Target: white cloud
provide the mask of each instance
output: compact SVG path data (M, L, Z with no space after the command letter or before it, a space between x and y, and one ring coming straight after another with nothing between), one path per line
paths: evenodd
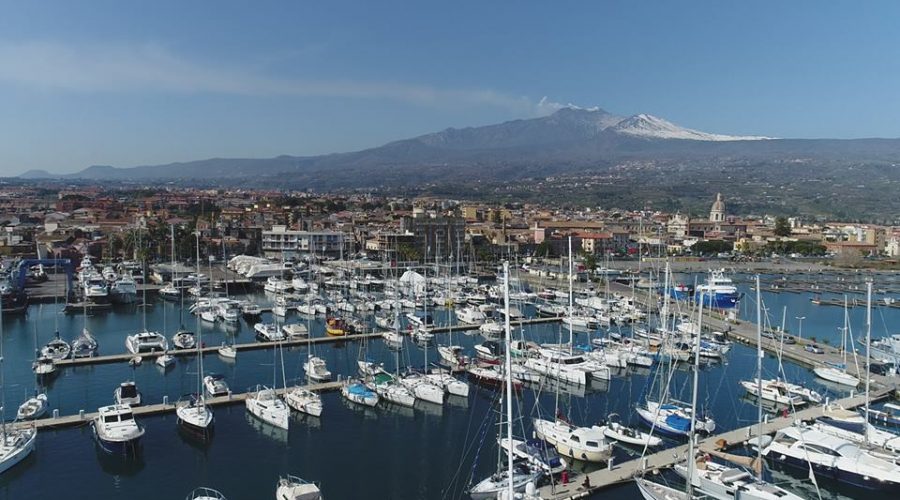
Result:
M427 105L466 105L499 107L522 113L536 113L534 103L525 97L518 97L483 89L448 89L402 83L282 78L261 74L257 71L234 67L218 67L185 59L157 44L125 44L75 45L44 41L18 42L0 42L0 81L38 88L82 92L139 92L143 91L216 93L240 95L271 95L360 98L384 98Z
M591 111L596 111L600 109L599 107L593 107L585 108L571 103L565 104L549 100L547 96L543 96L540 100L534 107L535 113L540 116L543 116L551 114L563 108L580 109Z

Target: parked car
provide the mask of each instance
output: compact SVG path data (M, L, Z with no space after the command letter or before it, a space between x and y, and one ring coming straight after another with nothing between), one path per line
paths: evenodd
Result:
M816 344L807 344L804 349L806 351L815 354L824 354L824 350L821 348Z

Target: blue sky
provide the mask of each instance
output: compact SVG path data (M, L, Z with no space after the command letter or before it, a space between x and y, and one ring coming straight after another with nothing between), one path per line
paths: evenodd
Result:
M354 150L441 129L539 116L555 109L551 103L601 107L617 114L651 113L687 127L719 133L792 137L900 137L900 57L900 2L798 1L723 2L719 1L419 2L370 1L146 2L120 1L82 1L0 2L0 175L15 175L31 168L70 173L94 164L128 166L215 157L263 157L284 154L304 155Z

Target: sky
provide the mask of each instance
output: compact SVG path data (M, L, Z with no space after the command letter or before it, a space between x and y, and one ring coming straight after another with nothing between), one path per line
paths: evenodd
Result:
M0 0L0 175L17 175L32 168L71 173L93 165L133 166L218 157L269 157L283 154L308 155L357 150L450 127L474 126L545 115L564 105L597 106L621 116L647 112L689 128L724 134L808 138L900 137L900 57L900 1L798 1L566 1L328 1L56 1L24 2Z

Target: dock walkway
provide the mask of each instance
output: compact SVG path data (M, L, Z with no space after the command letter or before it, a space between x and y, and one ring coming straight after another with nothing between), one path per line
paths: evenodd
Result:
M45 429L71 427L77 426L91 422L99 414L95 412L81 412L77 414L38 419L33 421L19 422L15 423L16 426L25 427L34 426L38 429ZM165 401L162 403L133 407L133 412L136 417L164 414L175 412L176 404ZM206 404L212 407L241 403L247 398L249 393L230 394L206 399ZM343 382L339 381L314 384L303 387L312 391L321 392L339 390ZM286 388L276 389L277 394L285 394Z
M601 489L632 480L639 473L653 473L658 470L673 466L677 462L685 459L689 446L685 444L672 448L668 448L640 458L575 477L573 481L566 485L547 485L539 489L540 498L547 500L555 500L572 499L585 497ZM758 426L753 424L699 440L699 451L722 450L718 445L724 441L726 449L744 444L748 439L757 435ZM824 406L815 406L797 412L787 417L780 417L769 419L762 424L762 434L772 434L781 429L789 426L797 420L810 420L823 415ZM832 403L847 409L856 408L865 404L865 394L859 394ZM880 400L890 395L891 389L884 388L872 392L872 401ZM589 478L591 487L586 490L582 485L585 475Z
M342 336L333 336L315 337L310 339L302 338L287 340L280 342L257 342L234 344L235 350L240 351L270 349L280 345L284 347L304 346L311 343L315 345L342 342L352 342L371 339L381 338L383 331ZM57 368L75 367L79 366L114 363L127 362L139 355L144 361L151 362L164 353L161 351L140 354L124 353L117 354L59 360L54 363ZM480 325L464 324L434 327L428 330L436 334L441 334L453 331L464 331L478 329ZM511 322L511 327L516 328L523 325L558 322L562 319L557 317L549 318L535 318ZM191 349L171 349L167 353L174 356L196 356L198 348ZM217 354L220 345L199 348L204 355Z

